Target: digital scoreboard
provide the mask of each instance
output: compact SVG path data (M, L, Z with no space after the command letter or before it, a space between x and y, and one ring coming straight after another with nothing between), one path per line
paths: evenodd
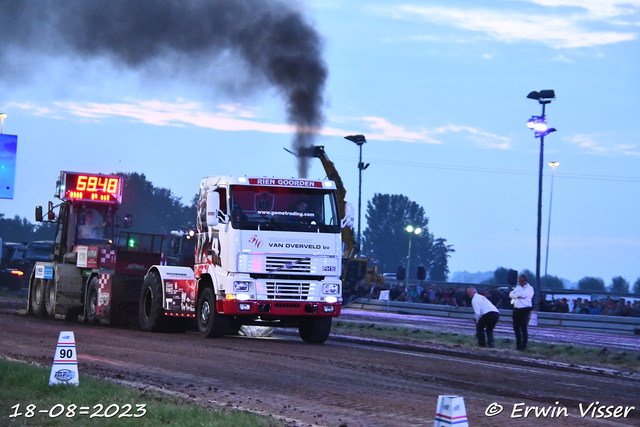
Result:
M122 195L122 177L118 176L110 176L106 175L68 172L62 171L60 179L59 199L64 200L109 203L121 203Z

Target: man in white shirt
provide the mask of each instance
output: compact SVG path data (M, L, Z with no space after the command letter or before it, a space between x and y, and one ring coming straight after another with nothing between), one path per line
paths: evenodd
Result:
M107 221L104 221L102 224L94 223L94 210L88 210L85 214L85 224L78 226L78 237L83 238L95 238L99 237L98 232L98 228L103 228L107 225Z
M530 313L532 310L532 302L534 294L533 288L527 281L526 275L521 274L518 279L518 285L510 292L509 296L512 300L513 308L513 324L516 340L516 349L522 351L526 350L528 339L528 329L527 329Z
M466 292L470 298L475 313L476 331L479 346L484 347L488 344L489 347L494 347L494 340L493 331L499 319L499 311L487 298L480 294L479 295L474 287L469 287ZM485 342L485 329L487 339Z

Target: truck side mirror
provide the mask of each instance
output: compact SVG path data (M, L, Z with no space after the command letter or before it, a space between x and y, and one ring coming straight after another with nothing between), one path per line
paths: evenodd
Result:
M220 194L215 191L209 191L207 195L206 204L206 222L208 226L217 226L219 223L218 211L220 210Z
M123 221L125 229L126 228L128 228L132 226L132 215L130 214L125 214Z
M354 207L352 203L348 202L347 202L345 206L345 213L344 217L341 222L341 228L347 227L351 228L353 225L355 221L354 214Z
M36 222L43 222L42 206L36 206L35 211L35 218Z

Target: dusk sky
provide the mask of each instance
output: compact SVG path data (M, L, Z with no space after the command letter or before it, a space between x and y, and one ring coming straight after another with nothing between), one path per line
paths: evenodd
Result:
M349 201L358 206L358 147L343 136L364 134L363 161L372 164L363 172L362 209L375 193L402 194L424 207L434 237L442 237L457 250L450 259L450 271L489 271L501 266L535 271L540 142L526 126L529 117L541 114L541 105L526 97L529 92L552 88L557 96L546 108L548 124L558 130L545 138L542 222L542 274L544 270L551 183L550 160L559 162L554 177L548 272L574 282L586 276L602 277L607 285L619 274L632 283L640 276L640 48L640 0L364 1L315 0L290 3L319 34L328 77L322 93L324 125L315 143L323 146L343 178ZM205 175L299 176L294 157L282 149L291 147L293 132L281 91L259 77L232 51L196 57L167 53L134 68L107 54L81 55L62 45L31 44L15 38L0 48L0 112L5 112L4 133L18 135L14 199L0 199L0 214L34 219L34 207L52 199L60 170L103 173L141 172L156 186L169 188L188 205ZM308 178L325 178L320 160L313 159ZM38 38L37 26L28 37ZM0 5L0 15L10 9Z

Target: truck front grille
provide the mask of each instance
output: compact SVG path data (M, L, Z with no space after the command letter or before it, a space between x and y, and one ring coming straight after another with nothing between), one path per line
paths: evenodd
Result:
M280 272L286 272L309 273L311 272L311 259L306 259L302 260L298 257L270 256L266 256L266 270L269 272L276 270Z
M302 300L306 300L309 295L311 285L308 283L294 283L272 282L266 282L267 298L272 299Z

